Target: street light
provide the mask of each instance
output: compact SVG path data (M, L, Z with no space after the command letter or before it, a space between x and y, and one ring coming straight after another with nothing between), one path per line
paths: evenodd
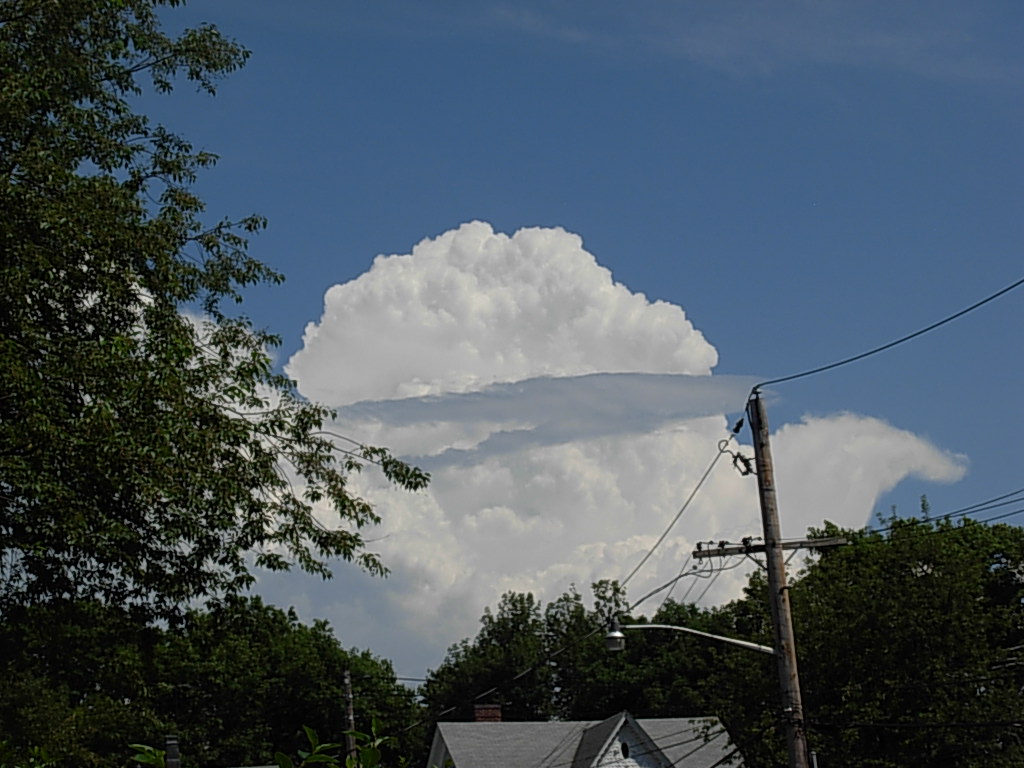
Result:
M625 645L625 636L622 630L656 629L682 632L771 655L776 655L776 650L770 647L750 642L708 633L682 626L658 624L634 624L620 625L617 619L613 618L608 632L605 637L606 650L612 652L624 651Z

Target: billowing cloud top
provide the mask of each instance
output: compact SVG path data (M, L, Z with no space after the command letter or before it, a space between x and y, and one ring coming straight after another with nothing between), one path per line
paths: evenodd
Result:
M679 308L629 291L582 248L581 239L560 229L525 229L507 237L476 221L417 245L409 255L381 257L358 279L328 289L322 319L307 328L304 346L287 367L306 395L339 408L338 432L415 457L433 474L429 490L414 494L396 491L370 471L353 479L354 487L373 501L384 519L379 531L369 533L393 574L384 582L339 567L341 583L298 594L291 581L267 579L263 588L271 599L330 619L345 643L369 647L411 672L440 662L445 646L475 632L477 618L507 590L530 591L545 601L601 578L623 578L645 554L691 492L728 433L725 413L741 409L752 379L711 375L717 353ZM857 528L866 522L878 497L908 475L946 483L963 476L964 460L881 421L850 413L806 419L779 429L774 452L784 535L801 536L824 518ZM672 534L628 587L634 598L676 576L699 540L737 539L760 532L755 479L735 472L727 456L717 466ZM749 569L706 565L681 583L675 596L711 604L737 595ZM751 455L751 448L732 442L729 448Z
M523 228L510 237L479 221L421 242L407 255L378 256L370 270L359 278L327 290L322 320L306 327L303 349L293 356L286 369L309 398L337 406L359 401L469 391L497 382L508 382L539 376L563 376L596 372L641 371L708 375L717 361L717 352L691 324L680 307L659 301L653 302L619 284L583 247L580 237L560 229Z

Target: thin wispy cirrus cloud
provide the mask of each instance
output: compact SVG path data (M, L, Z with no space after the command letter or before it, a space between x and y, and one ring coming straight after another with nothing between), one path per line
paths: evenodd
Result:
M339 409L335 430L366 443L386 445L430 469L430 489L412 494L390 488L372 471L357 476L354 486L375 504L383 521L369 536L392 572L385 581L339 569L339 581L317 584L269 578L263 584L275 600L331 620L344 641L392 658L406 675L439 665L447 645L474 634L482 611L508 590L527 591L551 601L575 584L583 593L597 579L622 579L656 541L717 453L756 378L713 374L718 353L679 305L650 300L616 281L575 235L556 228L534 228L503 235L484 222L472 222L419 243L407 254L378 257L361 277L327 290L322 317L307 327L302 348L286 367L304 394ZM796 537L826 519L851 528L865 525L878 497L906 477L953 483L965 473L965 459L867 414L809 415L798 423L778 425L774 443L784 534ZM698 541L757 535L760 529L755 480L736 471L725 454L659 551L629 584L634 598L675 577ZM737 568L700 587L704 604L715 604L739 595L748 568ZM751 455L751 447L732 441L727 449Z
M905 72L932 78L972 81L993 80L1008 82L1020 75L1018 66L1007 64L1009 57L991 48L993 14L970 4L931 2L908 3L825 1L750 2L746 0L723 0L713 3L659 0L642 3L567 3L540 7L509 3L494 3L481 12L489 25L575 45L599 47L608 51L629 51L667 56L737 76L766 76L788 68L810 65L835 65Z

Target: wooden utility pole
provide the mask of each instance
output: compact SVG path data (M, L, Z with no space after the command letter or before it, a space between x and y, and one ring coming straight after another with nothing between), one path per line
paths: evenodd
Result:
M790 768L810 768L796 655L789 596L777 506L768 426L764 406L756 389L747 403L747 414L753 435L756 471L761 507L770 604L773 620L776 655L786 728Z
M346 755L354 757L356 754L356 747L355 738L352 732L355 728L354 705L354 701L351 674L347 668L344 672L343 680L345 689L346 709L346 734L345 738L346 742Z

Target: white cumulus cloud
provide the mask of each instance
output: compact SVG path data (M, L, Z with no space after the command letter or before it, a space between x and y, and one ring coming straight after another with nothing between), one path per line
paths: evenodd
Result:
M307 396L340 408L337 429L368 443L386 445L425 464L433 478L428 491L411 494L389 488L371 471L354 480L384 518L373 543L393 572L388 580L375 580L338 568L343 587L267 578L263 587L277 602L315 606L311 613L331 619L344 643L362 645L394 658L400 670L415 671L440 663L445 646L474 633L481 611L508 590L532 591L545 601L601 578L623 578L652 546L699 480L728 433L725 413L741 410L752 379L710 375L718 354L677 305L651 301L620 284L583 247L580 238L559 229L525 229L508 236L476 221L417 245L408 255L378 257L366 275L327 290L323 316L306 330L304 345L286 369ZM908 475L949 483L964 473L964 460L877 419L841 413L781 426L774 442L784 535L799 536L826 518L851 528L864 525L878 497ZM760 532L755 479L739 475L725 454L671 535L628 587L634 599L676 575L699 540L737 539ZM674 594L711 603L737 596L748 567L724 571L718 579L684 579ZM751 455L750 447L731 443L729 449Z
M410 254L377 257L369 271L354 281L328 289L321 322L306 326L303 349L290 360L287 370L310 398L339 406L359 401L473 390L487 384L537 377L620 371L651 371L706 375L717 362L717 352L690 323L679 306L651 301L620 284L584 249L580 238L561 229L522 229L510 237L481 222L473 222L416 245Z

